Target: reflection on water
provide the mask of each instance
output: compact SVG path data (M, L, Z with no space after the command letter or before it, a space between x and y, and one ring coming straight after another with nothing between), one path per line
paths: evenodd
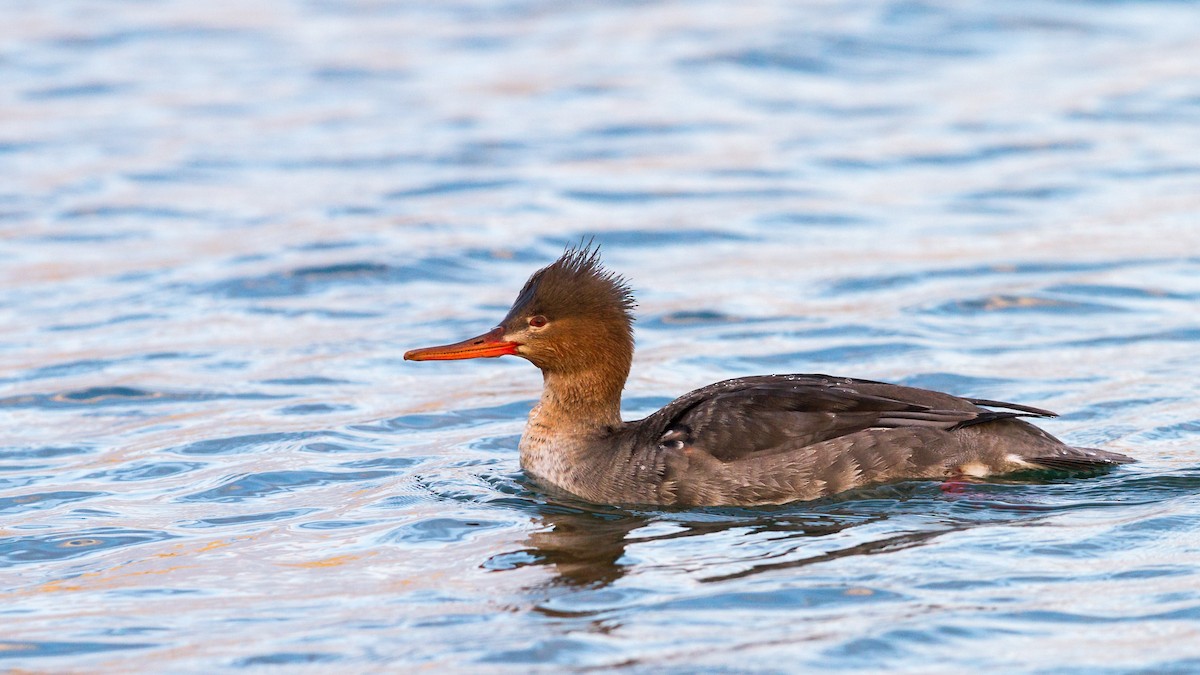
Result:
M1199 550L1200 225L1198 16L1186 3L784 2L715 3L365 2L269 0L247 7L170 1L10 3L0 8L0 452L0 662L17 670L210 671L303 664L339 670L539 668L716 671L939 669L1192 671L1200 667ZM623 406L633 419L696 387L740 374L826 371L1045 407L1063 413L1046 428L1074 443L1135 454L1142 462L1087 479L1043 475L992 483L906 483L771 509L633 510L583 504L528 484L517 466L516 443L541 381L529 364L504 358L423 368L401 360L406 348L474 335L497 323L530 271L592 234L638 293L637 355Z
M553 566L552 583L588 586L600 586L609 584L623 576L623 566L620 559L624 555L629 533L648 524L647 518L634 515L616 513L604 516L584 512L578 513L565 511L557 513L546 513L539 518L541 529L529 537L527 553L538 563Z
M769 555L756 555L741 561L741 568L712 576L695 576L703 583L729 581L763 573L834 561L844 557L884 554L922 545L936 537L975 526L1033 522L1047 515L1080 508L1102 508L1118 504L1109 501L1110 493L1095 489L1080 489L1075 476L1056 479L1051 471L986 483L970 480L942 484L913 482L867 488L800 505L768 508L712 508L674 511L638 511L581 504L547 503L536 506L535 529L522 549L493 556L483 565L486 569L503 570L531 564L552 566L554 573L549 585L603 587L620 579L628 568L637 569L626 556L628 547L687 538L718 539L730 531L744 543L767 539L773 544ZM1121 504L1152 504L1159 498L1151 494L1165 487L1176 497L1194 493L1191 478L1184 474L1143 479L1121 478ZM1020 488L1031 485L1060 486L1058 498L1048 503ZM836 545L813 547L807 539L828 540L841 533ZM870 533L851 529L866 526Z
M621 577L625 566L621 561L627 546L690 537L704 537L736 529L741 536L778 538L773 534L782 534L789 538L829 536L860 523L886 518L882 515L864 517L858 513L843 519L813 514L808 518L774 514L766 515L749 512L713 520L689 520L685 514L660 520L652 516L618 512L603 515L585 512L560 511L553 513L547 512L540 517L541 530L529 537L530 548L520 552L528 555L529 561L553 566L555 574L551 582L595 587L610 584ZM701 578L702 582L747 576L759 571L833 559L841 555L859 555L898 544L900 539L917 541L937 533L922 533L916 536L897 537L895 541L863 543L841 552L825 554L812 558L778 563L759 563L744 571L719 577ZM656 530L667 529L664 533L640 533L644 529Z

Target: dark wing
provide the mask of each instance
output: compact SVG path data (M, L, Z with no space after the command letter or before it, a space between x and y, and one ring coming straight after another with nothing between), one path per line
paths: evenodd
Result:
M691 446L725 462L795 449L864 430L918 427L947 430L1020 416L1052 416L1048 411L990 401L970 400L931 391L876 382L818 375L774 375L727 380L686 394L639 424L643 444L657 443L667 448ZM1006 411L988 411L975 403L1010 408Z
M1043 448L1039 451L1022 457L1027 462L1047 469L1072 473L1105 470L1119 465L1137 462L1134 458L1119 453L1096 449L1065 446L1050 448Z
M1057 413L1052 412L1044 409L1004 402L984 399L970 398L964 399L973 405L997 408L1003 408L1028 414L1023 416L1045 417L1057 417Z

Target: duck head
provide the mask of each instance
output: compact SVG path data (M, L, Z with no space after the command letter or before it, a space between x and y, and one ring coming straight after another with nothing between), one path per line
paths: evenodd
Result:
M555 262L537 271L529 278L501 323L486 333L457 343L408 351L403 359L416 361L469 359L513 355L527 359L547 374L564 374L605 372L608 379L619 376L619 387L628 375L633 349L632 327L634 300L626 280L602 267L598 247L584 245L569 249Z

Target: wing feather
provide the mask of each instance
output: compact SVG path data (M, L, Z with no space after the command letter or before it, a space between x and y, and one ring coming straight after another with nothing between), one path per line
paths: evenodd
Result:
M799 374L763 376L726 380L692 392L671 403L650 419L657 423L643 425L655 438L648 441L696 447L723 461L785 451L842 437L866 429L893 429L913 427L949 430L1020 416L1044 416L1054 414L1040 409L982 399L966 399L931 391L865 380ZM1003 411L984 410L980 405L1007 408Z

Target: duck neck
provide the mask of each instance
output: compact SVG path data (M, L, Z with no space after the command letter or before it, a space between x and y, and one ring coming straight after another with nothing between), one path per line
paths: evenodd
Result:
M531 429L540 427L540 433L550 437L569 436L579 438L602 435L621 426L620 406L621 394L630 371L634 348L631 327L626 317L600 317L579 326L563 321L559 328L578 338L571 344L552 345L530 359L543 373L543 389L539 405L530 419Z
M596 491L596 463L611 455L613 434L621 427L620 407L621 393L628 375L632 358L632 339L610 343L590 354L594 359L584 362L560 359L556 362L539 364L543 374L544 384L539 404L532 410L519 446L522 466L529 474L578 496L595 500L601 497ZM596 351L608 357L595 361Z
M595 432L621 425L620 409L621 393L630 368L626 363L623 368L617 364L609 367L599 366L591 370L565 372L543 371L544 382L538 415L540 423L552 428L567 428L579 432Z

